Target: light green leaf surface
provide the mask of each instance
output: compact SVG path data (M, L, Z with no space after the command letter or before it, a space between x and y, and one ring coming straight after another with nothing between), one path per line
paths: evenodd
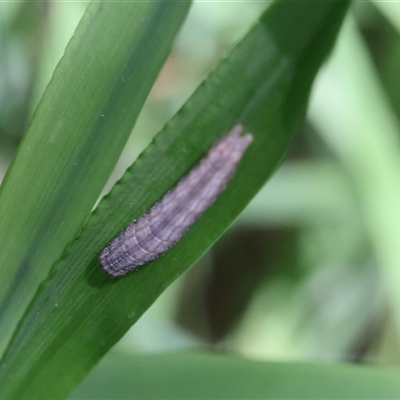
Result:
M183 399L392 399L400 398L400 382L398 378L398 370L365 366L337 365L297 363L291 364L287 363L252 361L234 356L199 353L148 355L131 356L115 353L104 359L72 394L70 399L125 399L129 398L152 399L170 398Z
M399 207L400 191L400 124L374 69L373 63L358 31L354 20L349 18L343 28L340 42L329 65L320 76L319 84L309 116L311 122L317 127L320 134L346 168L355 188L361 207L366 232L373 248L384 284L387 297L396 326L396 331L400 334L400 255L399 251L400 229L400 211Z
M100 204L40 289L22 320L2 361L0 376L0 395L8 397L64 397L147 309L165 288L191 265L227 228L270 176L286 152L296 127L304 115L312 82L319 67L330 50L349 2L330 2L312 3L279 1L273 5L220 65L202 84L183 108L157 136L153 142ZM234 178L215 203L189 231L176 246L148 266L119 280L109 278L99 269L98 256L102 248L126 225L145 211L169 189L200 159L216 140L240 121L254 135L254 140L241 163Z
M115 165L154 81L170 50L172 41L187 12L189 4L167 3L109 3L93 3L88 9L56 70L3 182L0 193L0 308L0 352L5 346L23 311L52 265L61 255L67 244L75 235L86 219ZM157 52L148 51L157 47Z

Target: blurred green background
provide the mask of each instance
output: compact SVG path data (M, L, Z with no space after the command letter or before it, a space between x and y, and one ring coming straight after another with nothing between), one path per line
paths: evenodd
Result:
M332 54L315 82L308 114L286 158L277 172L226 234L202 259L165 291L154 305L111 351L131 354L209 347L261 360L352 361L394 366L399 363L400 295L400 116L400 3L376 2L355 3L347 18ZM66 45L86 7L84 2L15 2L0 4L0 178L2 178L40 97ZM132 135L106 188L104 194L150 142L153 136L178 109L228 48L244 34L267 4L248 2L196 2L193 6L170 55L150 95ZM240 268L246 260L247 271Z

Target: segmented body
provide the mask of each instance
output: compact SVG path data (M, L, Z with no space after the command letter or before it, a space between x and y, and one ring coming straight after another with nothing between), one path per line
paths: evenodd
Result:
M114 239L101 253L100 262L104 270L113 277L121 276L132 270L155 259L179 241L182 236L188 229L215 200L218 195L223 191L227 183L232 177L245 151L252 140L252 134L240 135L244 128L240 125L236 125L231 131L216 143L199 163L168 192L144 214L135 220Z

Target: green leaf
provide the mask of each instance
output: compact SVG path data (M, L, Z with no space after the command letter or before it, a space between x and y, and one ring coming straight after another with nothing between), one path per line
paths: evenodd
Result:
M39 290L21 322L3 359L0 375L0 397L64 397L147 309L167 286L189 267L224 231L267 180L284 156L296 128L304 114L312 82L319 67L331 48L349 2L327 2L315 3L278 1L272 5L257 23L203 83L180 111L166 126L96 209L81 232ZM121 279L112 280L99 269L98 256L102 248L129 222L143 213L183 176L200 159L213 143L238 122L242 122L254 136L254 141L245 155L232 181L210 209L205 212L176 246L149 265Z
M168 398L183 399L344 399L383 399L400 398L400 385L397 369L377 368L365 366L287 363L252 361L235 356L200 353L181 353L131 356L114 353L104 359L72 394L70 399L125 399L129 398L152 399Z
M368 240L374 251L374 255L385 290L387 304L391 310L391 315L395 322L397 332L400 332L400 288L398 283L400 278L400 255L398 245L400 234L400 212L399 208L400 188L399 175L400 167L399 154L400 156L399 125L395 110L388 100L388 92L383 90L380 81L381 77L376 74L374 63L365 45L354 20L349 18L342 32L342 39L335 52L335 57L321 76L320 87L316 93L314 104L310 111L310 119L317 128L320 135L345 168L352 182L363 218L363 232L368 235Z
M5 178L0 191L0 242L3 250L0 255L0 353L6 344L21 315L53 263L60 257L67 244L76 234L86 219L115 165L154 81L170 50L172 41L187 12L189 4L147 2L125 3L93 3L88 9L57 68ZM158 51L148 51L154 47Z

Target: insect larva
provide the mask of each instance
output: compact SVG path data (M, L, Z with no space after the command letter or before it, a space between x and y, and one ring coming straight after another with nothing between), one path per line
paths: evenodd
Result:
M121 276L132 270L155 259L175 244L188 229L215 200L218 195L223 191L227 183L232 177L238 164L252 139L252 134L241 135L244 128L240 125L236 125L232 130L215 144L201 161L167 193L145 213L135 220L110 243L103 250L100 257L100 262L104 270L113 277Z

